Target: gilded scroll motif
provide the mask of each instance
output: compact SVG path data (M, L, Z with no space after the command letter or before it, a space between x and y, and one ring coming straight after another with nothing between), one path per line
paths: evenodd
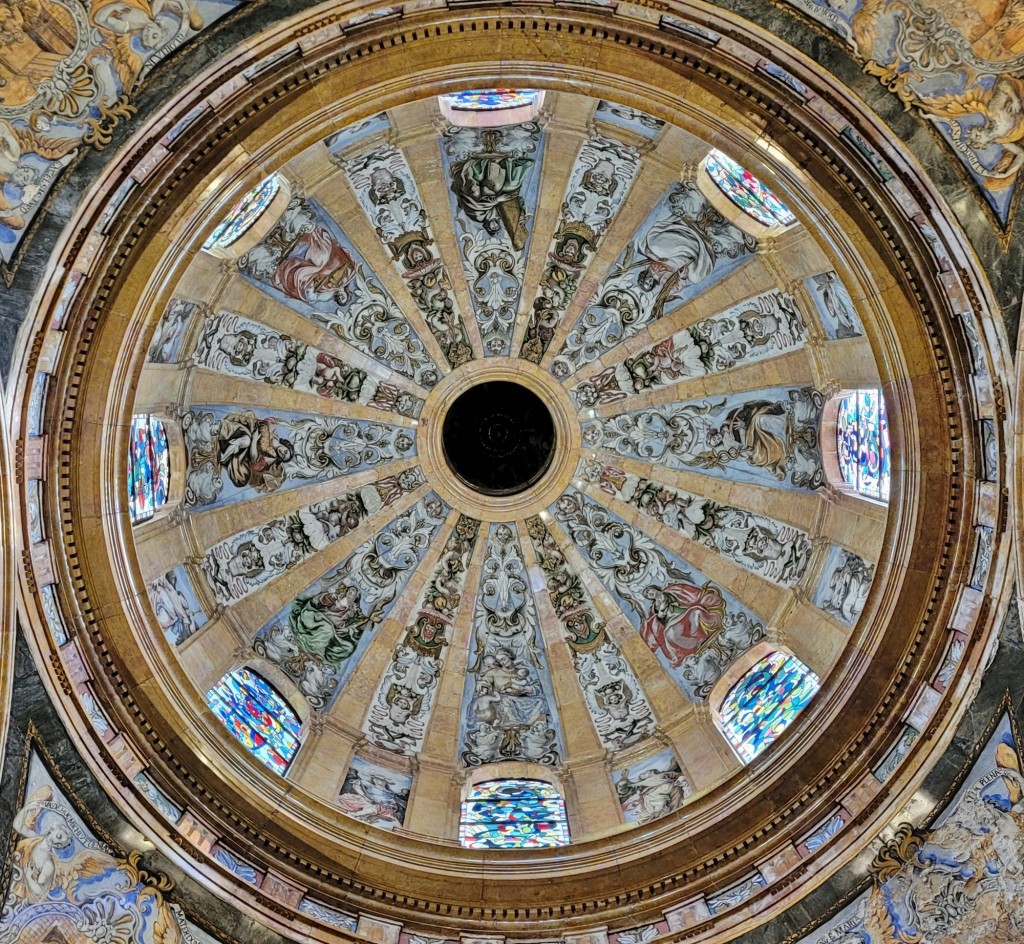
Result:
M786 0L843 38L852 48L868 73L875 76L909 108L914 107L930 122L959 158L1003 224L1007 224L1019 173L1024 165L1024 17L1020 0L989 0L977 3L958 0L850 0L841 4L825 0Z
M105 147L117 125L135 112L131 101L147 72L208 26L244 0L65 0L0 0L0 265L11 262L26 231L60 175L84 147Z

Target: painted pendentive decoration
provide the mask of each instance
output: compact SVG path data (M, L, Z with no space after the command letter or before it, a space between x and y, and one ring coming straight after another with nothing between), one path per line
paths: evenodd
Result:
M720 399L673 403L588 421L583 426L583 443L623 457L659 463L671 469L699 471L710 476L763 485L794 488L817 489L826 483L818 434L825 398L812 387L778 388L728 395Z
M885 399L879 390L861 389L844 396L839 404L836 434L837 457L843 480L860 494L884 501L889 499L891 479L891 452Z
M564 754L554 711L555 702L528 574L522 551L511 527L505 523L491 526L474 613L473 634L463 699L461 733L461 760L468 767L506 760L520 760L556 765Z
M50 0L46 3L3 0L0 10L4 13L0 44L3 48L0 77L3 94L0 106L0 268L5 274L33 220L63 172L85 148L103 148L110 143L115 128L135 111L131 102L149 71L219 18L239 6L243 0L178 0L174 3Z
M579 478L596 486L601 492L638 509L648 516L692 540L714 550L748 570L780 586L793 587L805 573L811 555L811 538L805 531L763 515L743 510L624 471L596 460L582 459L576 473Z
M540 363L604 236L627 196L640 166L638 150L610 137L592 134L582 145L575 160L562 202L558 223L550 242L538 292L532 304L520 356L535 363Z
M753 666L726 694L719 713L720 723L730 743L744 762L748 764L780 736L815 695L821 685L818 676L794 656L777 651L766 656Z
M541 165L545 138L536 122L486 129L459 127L446 129L441 142L442 160L465 273L486 356L503 356L509 353L530 244L530 228L536 212Z
M358 756L353 758L341 789L338 801L339 806L346 815L379 828L390 830L403 824L407 809L413 778L407 774L397 773Z
M166 896L173 884L169 879L143 867L141 851L133 850L123 855L99 840L74 808L36 749L28 754L27 769L19 806L13 817L14 839L8 870L10 881L0 914L0 940L7 942L66 942L70 944L187 944L213 941L188 920L177 906L170 904Z
M131 423L128 462L128 499L130 516L133 523L139 523L152 518L155 513L168 499L170 479L169 446L163 423L159 418L148 414L135 414Z
M872 887L814 932L800 939L799 944L830 944L847 941L862 944L900 944L909 940L933 944L989 944L993 942L1016 942L1024 939L1024 878L1019 855L1024 836L1024 813L1021 809L1024 785L1019 749L1009 716L1003 716L970 770L963 786L929 830L901 826L871 864Z
M232 409L224 406L194 407L184 413L180 421L186 448L187 470L184 499L185 507L218 506L309 483L345 476L395 460L415 456L415 430L364 420L354 420L324 415Z
M681 807L693 791L673 751L668 749L642 761L613 771L613 780L624 818L628 822L642 824L658 819Z
M394 299L380 283L334 219L314 200L294 196L279 221L261 242L238 260L240 274L254 286L314 323L328 329L348 345L421 386L429 388L440 380L440 373Z
M603 747L609 750L619 750L638 742L654 733L656 723L652 708L634 671L611 639L590 595L579 576L569 565L562 550L539 515L527 519L526 526L548 589L551 606L562 625L586 704Z
M441 348L451 367L457 367L473 358L473 352L447 267L437 254L435 238L412 173L404 154L393 146L386 144L344 162L344 171L364 213L391 257L394 267L404 280L415 304Z
M868 74L875 75L908 108L917 107L956 154L1004 226L1008 223L1024 159L1024 123L1018 119L1024 107L1024 86L1021 79L1021 29L1013 3L965 3L948 0L879 0L839 4L826 0L786 0L840 36L850 46Z
M478 538L480 522L461 514L446 543L440 559L420 595L402 639L382 677L363 726L368 740L377 746L400 754L416 754L422 749L438 683L451 639L452 627L462 601L468 567Z
M700 321L578 383L569 393L580 410L615 402L636 394L737 367L803 347L807 336L805 324L792 295L776 291L768 291L741 302L720 313Z
M554 376L561 381L654 322L688 302L754 256L758 242L724 219L708 202L694 181L675 184L660 200L635 233L576 322L550 368Z
M714 148L706 158L705 169L711 179L726 197L753 219L765 226L789 226L796 222L796 218L784 203L753 174L720 150Z
M337 567L328 572L287 605L254 635L253 646L257 654L280 667L294 682L314 711L321 712L335 697L368 646L373 632L387 617L450 510L431 492L362 543Z
M568 822L563 799L554 787L542 781L523 779L506 779L483 782L474 786L462 804L458 839L464 847L476 849L510 849L555 847L566 845L570 842Z
M272 174L249 191L232 209L228 215L215 229L203 246L204 250L229 247L244 235L256 222L270 206L280 189L280 180L277 174Z
M692 567L654 542L650 536L571 487L551 509L556 520L563 525L597 576L639 632L641 637L691 701L703 702L727 666L766 634L762 620Z
M206 693L207 704L228 730L254 757L278 774L284 775L299 746L300 719L285 699L260 675L251 669L243 668L230 671Z

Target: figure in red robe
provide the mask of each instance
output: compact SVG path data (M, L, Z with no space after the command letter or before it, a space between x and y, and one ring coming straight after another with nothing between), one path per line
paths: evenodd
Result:
M678 668L685 658L697 652L703 642L722 628L725 614L725 602L719 590L711 584L699 587L690 584L676 583L667 585L663 588L653 587L647 589L643 595L654 602L640 629L641 636L653 651L663 653L673 668Z
M287 256L278 263L270 283L286 296L312 304L324 301L330 301L343 306L348 300L347 284L354 274L355 268L354 261L342 246L334 240L328 231L320 226L313 226L310 230L299 236Z

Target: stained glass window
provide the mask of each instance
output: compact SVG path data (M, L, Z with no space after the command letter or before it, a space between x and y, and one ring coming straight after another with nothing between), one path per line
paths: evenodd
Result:
M708 156L705 165L708 174L721 191L734 203L755 220L766 226L779 224L788 226L796 222L796 218L780 199L750 172L719 150L713 149Z
M561 846L569 844L569 829L563 800L554 787L542 781L518 779L487 781L474 787L462 806L459 838L464 847L479 849L511 849Z
M170 476L169 465L168 443L163 424L158 418L147 414L135 414L133 418L130 436L128 463L128 494L130 516L134 524L152 517L157 509L167 501Z
M276 173L264 180L245 195L235 206L224 220L219 224L202 247L208 251L214 248L226 248L238 240L259 218L267 210L280 188L280 180Z
M272 770L283 775L299 746L300 719L290 705L262 676L246 667L228 672L206 695L208 705L233 735L259 760Z
M730 690L724 700L720 713L720 720L727 737L745 763L755 758L785 730L816 693L820 685L818 676L795 657L777 651L766 656L748 671Z
M538 94L535 90L501 89L479 89L459 92L444 96L444 101L455 111L485 111L502 110L527 106L533 104Z
M839 406L837 424L837 456L843 480L860 493L881 500L888 500L890 492L891 468L891 451L885 401L880 391L871 389L856 390L842 399Z

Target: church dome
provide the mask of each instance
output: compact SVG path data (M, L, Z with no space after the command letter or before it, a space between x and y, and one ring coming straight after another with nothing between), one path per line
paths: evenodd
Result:
M66 683L68 721L124 804L220 893L298 933L351 915L410 932L537 935L653 924L673 933L705 923L724 935L791 900L794 875L835 870L915 786L913 756L933 756L948 737L996 616L980 602L992 562L1003 554L986 522L999 505L999 457L987 370L988 342L970 318L970 256L904 161L881 156L853 101L826 100L794 54L747 36L730 18L701 14L636 20L619 48L596 10L574 13L576 34L478 12L462 23L458 68L430 9L412 18L280 25L236 59L210 68L138 136L79 215L88 239L72 242L40 313L39 396L24 403L23 444L39 470L51 553L31 595L54 635L37 639ZM400 41L416 52L400 76L376 52ZM586 87L573 83L574 57L607 57ZM62 412L44 449L38 418Z

